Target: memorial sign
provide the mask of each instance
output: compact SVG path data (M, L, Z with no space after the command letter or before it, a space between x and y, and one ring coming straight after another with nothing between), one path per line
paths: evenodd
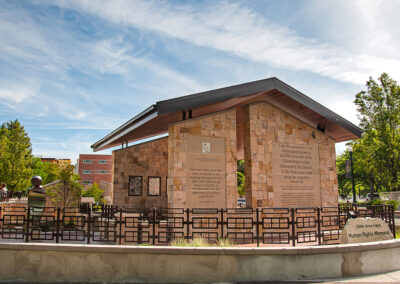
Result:
M225 178L226 174L225 155L225 138L221 138L200 136L188 135L186 141L187 141L186 150L186 158L187 168L186 172L187 194L187 206L190 208L226 208L226 193Z
M354 219L349 219L341 233L340 238L340 244L360 243L394 239L393 238L393 235L389 228L388 224L379 218L358 218Z
M321 206L320 174L318 150L318 145L302 145L282 143L274 143L272 145L272 158L273 180L274 202L274 207L310 207Z

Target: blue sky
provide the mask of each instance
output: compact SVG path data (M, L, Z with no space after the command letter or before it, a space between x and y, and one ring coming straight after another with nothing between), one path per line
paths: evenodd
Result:
M25 127L32 141L34 154L50 157L77 159L79 153L91 153L90 145L156 101L270 77L277 77L354 123L358 124L353 100L356 93L364 89L369 76L376 77L384 71L400 82L400 20L398 16L400 1L339 0L225 1L152 1L92 0L6 1L0 0L0 123L18 118Z

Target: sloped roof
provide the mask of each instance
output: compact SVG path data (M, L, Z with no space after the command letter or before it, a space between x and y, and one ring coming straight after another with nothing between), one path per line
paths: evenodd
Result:
M283 82L276 78L270 78L213 90L157 102L122 125L92 145L93 150L97 151L120 145L127 142L132 142L168 132L168 124L182 120L182 112L191 109L193 118L249 103L259 101L265 101L285 111L315 128L322 129L337 142L339 142L355 139L361 136L361 130L357 126Z

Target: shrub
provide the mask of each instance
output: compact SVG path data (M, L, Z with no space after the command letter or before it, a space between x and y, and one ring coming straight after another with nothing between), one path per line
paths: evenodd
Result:
M229 239L225 238L220 238L219 240L218 238L217 245L215 246L222 247L230 247L234 246L234 242L233 244Z
M373 201L372 199L371 205L382 205L383 203L383 201L379 199L374 199Z
M396 208L397 210L399 204L398 203L396 200L389 200L384 203L387 205L392 205L396 211Z
M229 239L222 239L224 238L218 239L218 240L216 244L210 244L206 239L202 238L195 238L192 240L188 240L181 238L182 239L177 239L172 241L170 244L171 246L188 247L208 247L212 246L221 247L230 247L234 245Z

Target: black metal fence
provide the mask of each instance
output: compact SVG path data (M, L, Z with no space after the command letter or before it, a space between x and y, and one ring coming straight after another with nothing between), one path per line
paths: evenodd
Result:
M42 209L23 207L17 207L11 204L0 207L0 242L39 242L105 244L143 244L166 245L175 240L203 238L212 244L220 239L228 239L231 243L240 244L274 245L327 244L333 244L338 243L341 230L349 218L362 217L375 217L383 219L389 226L395 236L394 210L393 206L381 205L364 207L360 206L348 206L305 208L269 208L251 209L245 208L223 209L204 209L198 208L188 209L176 208L143 210L139 209L108 206L97 207L81 206L74 208L60 208L50 207Z

